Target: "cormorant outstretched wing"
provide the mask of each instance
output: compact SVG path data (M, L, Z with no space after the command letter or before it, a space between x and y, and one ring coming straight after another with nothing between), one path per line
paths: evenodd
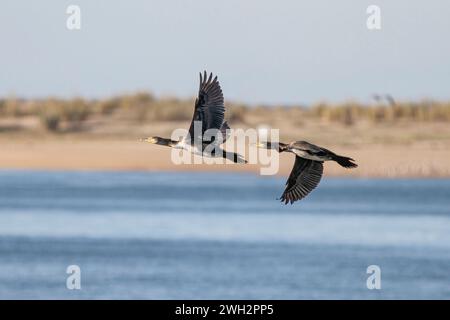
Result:
M189 131L190 137L192 142L201 137L194 137L194 121L201 121L202 128L201 132L202 136L207 129L215 129L220 130L224 121L224 116L225 110L223 94L217 77L212 78L213 76L211 72L208 78L205 70L203 76L200 72L200 83L198 97L196 100L193 118Z
M323 162L306 159L297 156L292 170L286 183L286 187L280 199L280 200L286 204L290 202L291 204L296 201L302 199L310 193L320 182L323 172Z

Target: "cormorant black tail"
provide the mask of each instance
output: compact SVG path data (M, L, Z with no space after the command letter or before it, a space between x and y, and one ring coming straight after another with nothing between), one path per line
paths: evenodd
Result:
M333 160L335 161L343 167L346 168L355 168L358 166L357 164L352 161L355 161L351 158L337 155L334 155L332 159Z

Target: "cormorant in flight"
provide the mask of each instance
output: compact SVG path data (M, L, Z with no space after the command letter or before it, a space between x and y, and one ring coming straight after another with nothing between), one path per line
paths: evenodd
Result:
M212 73L208 76L205 70L203 76L200 72L200 82L198 96L195 102L194 113L192 121L189 130L189 135L178 142L173 140L156 136L143 139L143 141L154 144L187 150L192 153L208 157L222 157L230 160L236 163L246 163L247 161L239 154L232 152L228 152L220 148L219 145L225 142L229 133L227 129L230 129L224 118L225 109L223 93L216 75L213 79ZM200 130L194 130L196 123ZM221 134L217 134L215 130L219 130ZM222 138L216 141L217 136ZM208 134L204 134L208 129Z
M262 142L256 146L270 149L274 149L280 152L289 152L296 155L295 162L286 184L286 187L280 199L284 204L292 203L305 197L319 184L323 173L323 161L334 161L346 168L355 168L357 165L352 158L338 155L329 150L304 141L296 141L288 144L282 143Z

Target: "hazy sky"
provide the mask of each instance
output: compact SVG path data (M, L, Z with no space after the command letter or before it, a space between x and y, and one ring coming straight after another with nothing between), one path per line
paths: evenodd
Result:
M218 73L226 99L255 103L309 103L321 100L340 101L352 98L366 101L373 93L389 93L398 99L412 99L426 97L450 100L450 0L417 1L405 0L281 1L269 0L141 0L116 1L98 0L42 0L38 1L2 0L0 14L0 95L35 97L54 95L66 97L77 95L100 97L139 90L149 90L161 95L194 96L197 90L198 71L205 69ZM381 7L381 31L369 31L366 26L366 9L371 3ZM66 9L71 3L81 7L81 30L71 31L66 28Z

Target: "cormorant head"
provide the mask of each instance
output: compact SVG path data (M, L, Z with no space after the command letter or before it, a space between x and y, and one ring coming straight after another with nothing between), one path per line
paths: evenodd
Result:
M146 142L153 144L161 144L161 143L163 140L163 138L155 136L156 137L149 137L141 140L141 141Z
M171 139L162 138L160 137L154 136L152 137L146 138L141 140L141 141L153 144L172 147L173 145L177 143L176 141L172 141Z
M260 142L256 144L256 147L260 148L271 149L278 149L279 144L278 143L268 142Z
M280 142L260 142L256 144L256 147L261 148L277 150L278 152L282 152L287 151L288 147L288 145Z

